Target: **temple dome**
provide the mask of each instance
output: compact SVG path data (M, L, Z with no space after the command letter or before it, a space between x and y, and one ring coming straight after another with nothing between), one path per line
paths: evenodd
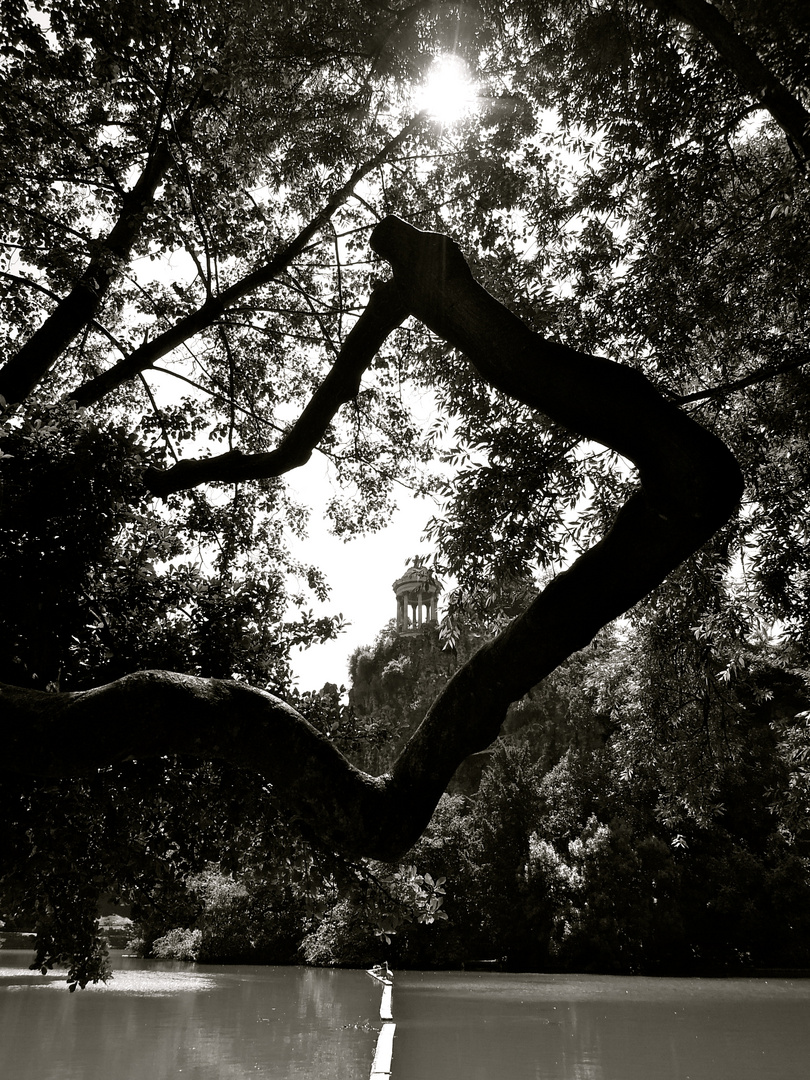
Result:
M441 587L429 569L423 566L416 565L408 567L405 573L392 584L397 598L397 611L396 626L399 633L419 633L430 624L435 624L438 619L437 609L438 597Z

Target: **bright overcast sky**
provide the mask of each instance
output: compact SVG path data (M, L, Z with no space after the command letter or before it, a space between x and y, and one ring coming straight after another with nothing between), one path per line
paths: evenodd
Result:
M330 534L327 530L322 509L331 491L325 460L316 454L305 467L286 477L288 484L312 510L309 526L309 538L306 542L290 541L293 554L320 567L326 575L332 591L327 604L312 604L315 615L341 613L350 626L333 642L303 650L294 649L290 657L299 690L320 690L326 681L348 686L348 658L356 647L373 643L378 633L396 614L396 603L392 585L404 572L406 559L431 550L420 540L425 524L436 511L435 503L428 499L410 497L405 490L396 496L399 508L388 527L381 532L355 538L347 542Z

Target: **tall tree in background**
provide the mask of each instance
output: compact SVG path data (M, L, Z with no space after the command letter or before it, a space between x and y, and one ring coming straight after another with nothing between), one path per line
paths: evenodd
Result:
M807 397L802 376L806 298L807 16L801 3L781 3L765 22L756 5L660 2L435 5L211 3L6 5L4 16L2 117L10 147L3 164L3 358L0 389L6 403L7 571L33 575L43 552L38 619L27 619L18 595L6 614L5 769L68 778L133 757L185 753L256 770L327 845L388 858L415 840L460 760L495 739L507 707L722 529L706 573L717 575L751 543L762 607L802 642L806 620ZM336 631L305 616L283 626L284 529L299 523L279 478L318 449L331 455L342 492L331 508L339 532L378 526L387 516L393 478L430 485L416 469L433 456L453 467L437 484L446 509L430 526L442 564L471 586L559 561L592 544L450 682L386 779L360 775L300 714L263 688L284 689L284 648ZM466 59L481 106L451 129L418 112L413 97L435 56L449 50ZM407 380L432 391L440 417L432 433L421 433L400 393ZM728 528L741 491L740 475L725 441L742 461L752 496L745 515ZM213 577L179 561L197 549L214 569ZM294 567L316 591L324 588L316 568ZM27 644L56 613L59 630ZM83 534L93 539L80 558L67 557ZM638 491L617 454L639 467Z

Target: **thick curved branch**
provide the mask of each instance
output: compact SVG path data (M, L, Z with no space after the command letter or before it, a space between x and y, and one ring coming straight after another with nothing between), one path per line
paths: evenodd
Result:
M741 496L742 480L737 464L724 444L663 399L643 377L610 361L547 341L531 331L475 282L457 246L446 236L421 232L395 218L388 218L372 233L372 247L391 263L404 306L466 355L483 378L577 432L605 443L636 462L643 484L619 512L607 535L558 577L500 635L482 647L445 687L387 775L375 778L354 769L330 743L293 710L266 693L234 683L157 672L136 674L95 690L60 696L0 686L0 703L9 722L3 767L33 774L70 775L129 757L176 752L223 758L265 773L286 805L330 845L352 854L395 859L419 837L455 770L468 755L486 748L497 736L507 708L612 620L645 596L728 519Z
M384 783L361 773L347 762L337 749L296 711L269 693L227 680L205 679L164 671L142 671L90 690L70 693L51 693L0 685L0 710L5 721L3 767L23 774L54 777L82 776L123 760L175 754L221 759L262 773L287 806L306 820L317 822L317 832L337 849L352 851L361 837L358 851L373 842L367 827L380 812Z
M610 447L636 464L646 495L661 516L690 519L714 511L718 485L732 483L732 504L723 520L729 516L739 496L739 469L725 445L664 399L642 374L606 359L585 354L536 334L475 282L456 243L442 234L422 232L391 215L378 225L371 236L371 247L391 264L408 311L463 353L487 382L574 432Z
M150 491L161 496L212 481L231 482L276 477L305 464L332 421L339 407L355 398L363 374L389 334L408 316L394 283L388 282L375 287L365 310L345 340L331 369L310 400L300 417L274 450L266 453L249 455L237 450L208 458L183 460L166 471L150 469L144 482Z
M507 707L574 653L586 646L599 629L641 600L728 520L740 500L743 485L739 467L726 445L661 397L645 377L614 362L547 341L532 331L475 282L455 242L442 235L422 232L391 216L372 233L371 246L392 265L395 279L412 314L461 351L486 380L572 430L613 448L636 463L643 484L619 512L607 536L550 583L525 612L475 654L443 690L394 765L391 788L410 806L429 802L431 785L446 784L463 757L484 748L497 737Z

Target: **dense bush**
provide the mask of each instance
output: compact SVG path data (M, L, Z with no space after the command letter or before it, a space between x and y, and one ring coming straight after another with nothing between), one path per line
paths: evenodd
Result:
M446 877L445 921L426 926L405 920L376 942L358 904L345 899L331 909L319 929L305 940L304 955L310 963L365 963L383 950L390 961L407 967L456 966L489 958L514 968L636 973L701 972L810 964L810 865L804 851L797 801L806 784L807 728L793 719L806 699L803 674L789 664L791 646L781 651L768 642L746 645L746 657L728 678L728 656L695 633L667 652L656 639L667 613L657 596L634 630L604 635L511 711L504 738L492 747L475 793L443 797L428 830L407 858L428 875ZM395 723L407 698L399 682L387 692L380 673L391 672L398 641L389 633L361 657L362 701L384 708ZM410 667L438 672L427 654L440 649L437 635L402 643Z
M199 957L202 934L201 930L179 929L173 929L151 943L151 955L159 959L173 959L187 961L197 961Z

